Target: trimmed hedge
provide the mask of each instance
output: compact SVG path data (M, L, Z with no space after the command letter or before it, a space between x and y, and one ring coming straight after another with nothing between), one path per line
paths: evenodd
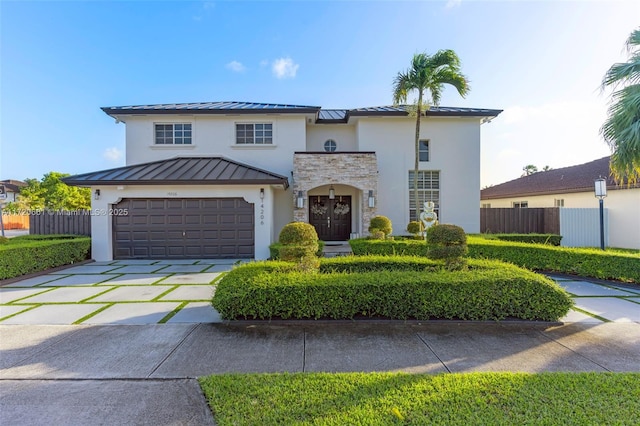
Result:
M541 270L604 279L611 279L629 282L640 283L640 256L616 251L602 251L597 249L556 247L548 245L510 242L486 239L481 237L468 236L468 257L500 260L533 270ZM351 247L355 255L373 254L378 255L404 255L427 256L427 246L424 242L408 239L389 241L379 241L363 239L350 240Z
M469 238L469 257L495 259L500 260L533 270L542 270L603 279L611 279L629 282L640 283L640 256L618 252L609 252L596 249L555 247L550 245L507 242L474 238Z
M5 279L40 271L55 267L82 261L88 259L90 254L91 239L87 237L75 237L71 238L50 240L50 239L38 240L34 238L19 240L0 246L0 279Z
M525 243L546 244L556 246L560 246L562 236L554 234L482 234L482 237L486 239L495 239L503 241L521 242Z
M469 271L447 271L436 267L437 263L428 259L401 257L383 259L374 257L338 257L321 260L320 273L305 273L293 271L294 265L283 262L264 262L239 266L224 276L218 284L212 303L224 319L244 318L249 319L317 319L321 318L350 319L357 316L428 320L432 319L499 320L507 318L554 321L565 315L573 304L571 297L553 281L532 272L500 262L481 260L469 261Z
M275 260L279 260L280 258L280 250L284 245L280 243L274 243L269 246L270 255L270 259ZM318 246L318 251L316 252L316 256L321 257L322 257L323 251L325 246L325 242L321 240L317 240Z

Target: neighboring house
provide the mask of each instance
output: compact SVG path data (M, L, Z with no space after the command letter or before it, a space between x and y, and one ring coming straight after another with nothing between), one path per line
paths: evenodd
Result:
M530 207L599 208L599 203L595 195L595 180L602 177L607 179L607 196L603 203L608 212L609 246L640 249L640 184L630 187L625 184L618 185L610 175L609 156L583 164L531 174L508 182L481 190L481 207L501 208L508 207L524 208Z
M3 202L15 202L20 191L24 187L28 185L25 182L17 180L7 179L9 180L4 180L0 181L0 185L4 185L7 197Z
M269 256L268 246L277 239L282 226L294 220L308 222L315 226L321 239L327 241L343 241L358 235L367 235L370 219L376 215L386 215L392 220L396 233L402 234L416 214L409 206L413 173L415 118L410 117L404 107L375 107L345 110L326 110L313 106L233 102L201 103L106 107L102 110L118 122L126 123L126 167L78 175L63 179L68 184L92 187L93 194L92 253L95 260L109 260L113 258L205 258L228 257L265 259ZM479 232L480 126L498 115L502 110L436 107L429 110L422 122L419 181L421 201L434 201L441 221L460 225L468 232Z

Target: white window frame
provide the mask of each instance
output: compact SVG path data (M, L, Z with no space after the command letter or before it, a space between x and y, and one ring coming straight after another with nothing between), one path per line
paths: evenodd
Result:
M512 207L515 208L528 208L528 201L519 201L515 202L516 201L512 202Z
M564 199L554 199L554 207L564 207Z
M481 208L491 208L491 203L482 203Z
M274 145L274 126L272 122L236 122L234 125L235 146L270 146ZM239 136L239 126L245 126L244 132L248 131L247 130L246 126L251 126L251 142L247 141L249 137L246 133L242 136ZM257 131L256 126L269 126L269 129L264 128L257 130L261 133L260 137L256 135ZM239 142L241 137L243 138L244 142ZM261 140L260 142L256 142L257 138Z
M418 151L419 158L419 162L429 162L431 158L430 140L428 139L420 139L419 142L419 153ZM426 154L426 160L423 160L422 157L423 154ZM423 145L423 142L426 146L425 150L422 149Z
M434 210L440 219L441 216L440 202L441 198L441 170L419 170L418 183L419 211L416 213L413 200L413 176L414 170L409 170L408 176L409 202L409 221L414 221L418 220L424 202L429 201L434 202L435 206Z
M153 146L158 146L162 147L171 146L193 146L193 123L187 122L156 122L153 126L153 130L154 134L153 139ZM170 136L166 134L162 136L166 141L170 137L172 142L168 143L158 143L158 126L171 126L170 132L171 132ZM176 128L176 126L189 126L189 129L181 128ZM161 130L167 133L168 129L165 128ZM181 140L183 142L176 143L177 139ZM188 137L184 134L188 132ZM188 143L184 141L188 139Z

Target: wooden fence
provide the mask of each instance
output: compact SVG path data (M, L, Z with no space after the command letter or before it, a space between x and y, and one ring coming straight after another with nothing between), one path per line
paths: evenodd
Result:
M480 231L483 233L529 233L560 234L560 219L559 208L480 208Z
M89 210L79 210L77 211L44 211L29 215L29 224L30 234L70 234L91 236L91 215Z
M5 230L22 229L29 229L29 215L22 215L6 214L2 214L2 222Z

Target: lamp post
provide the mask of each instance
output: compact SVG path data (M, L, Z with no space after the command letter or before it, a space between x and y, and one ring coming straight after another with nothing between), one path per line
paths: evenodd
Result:
M600 248L605 251L604 234L604 212L603 201L607 194L607 190L606 181L603 177L595 180L595 197L599 199L600 228Z

